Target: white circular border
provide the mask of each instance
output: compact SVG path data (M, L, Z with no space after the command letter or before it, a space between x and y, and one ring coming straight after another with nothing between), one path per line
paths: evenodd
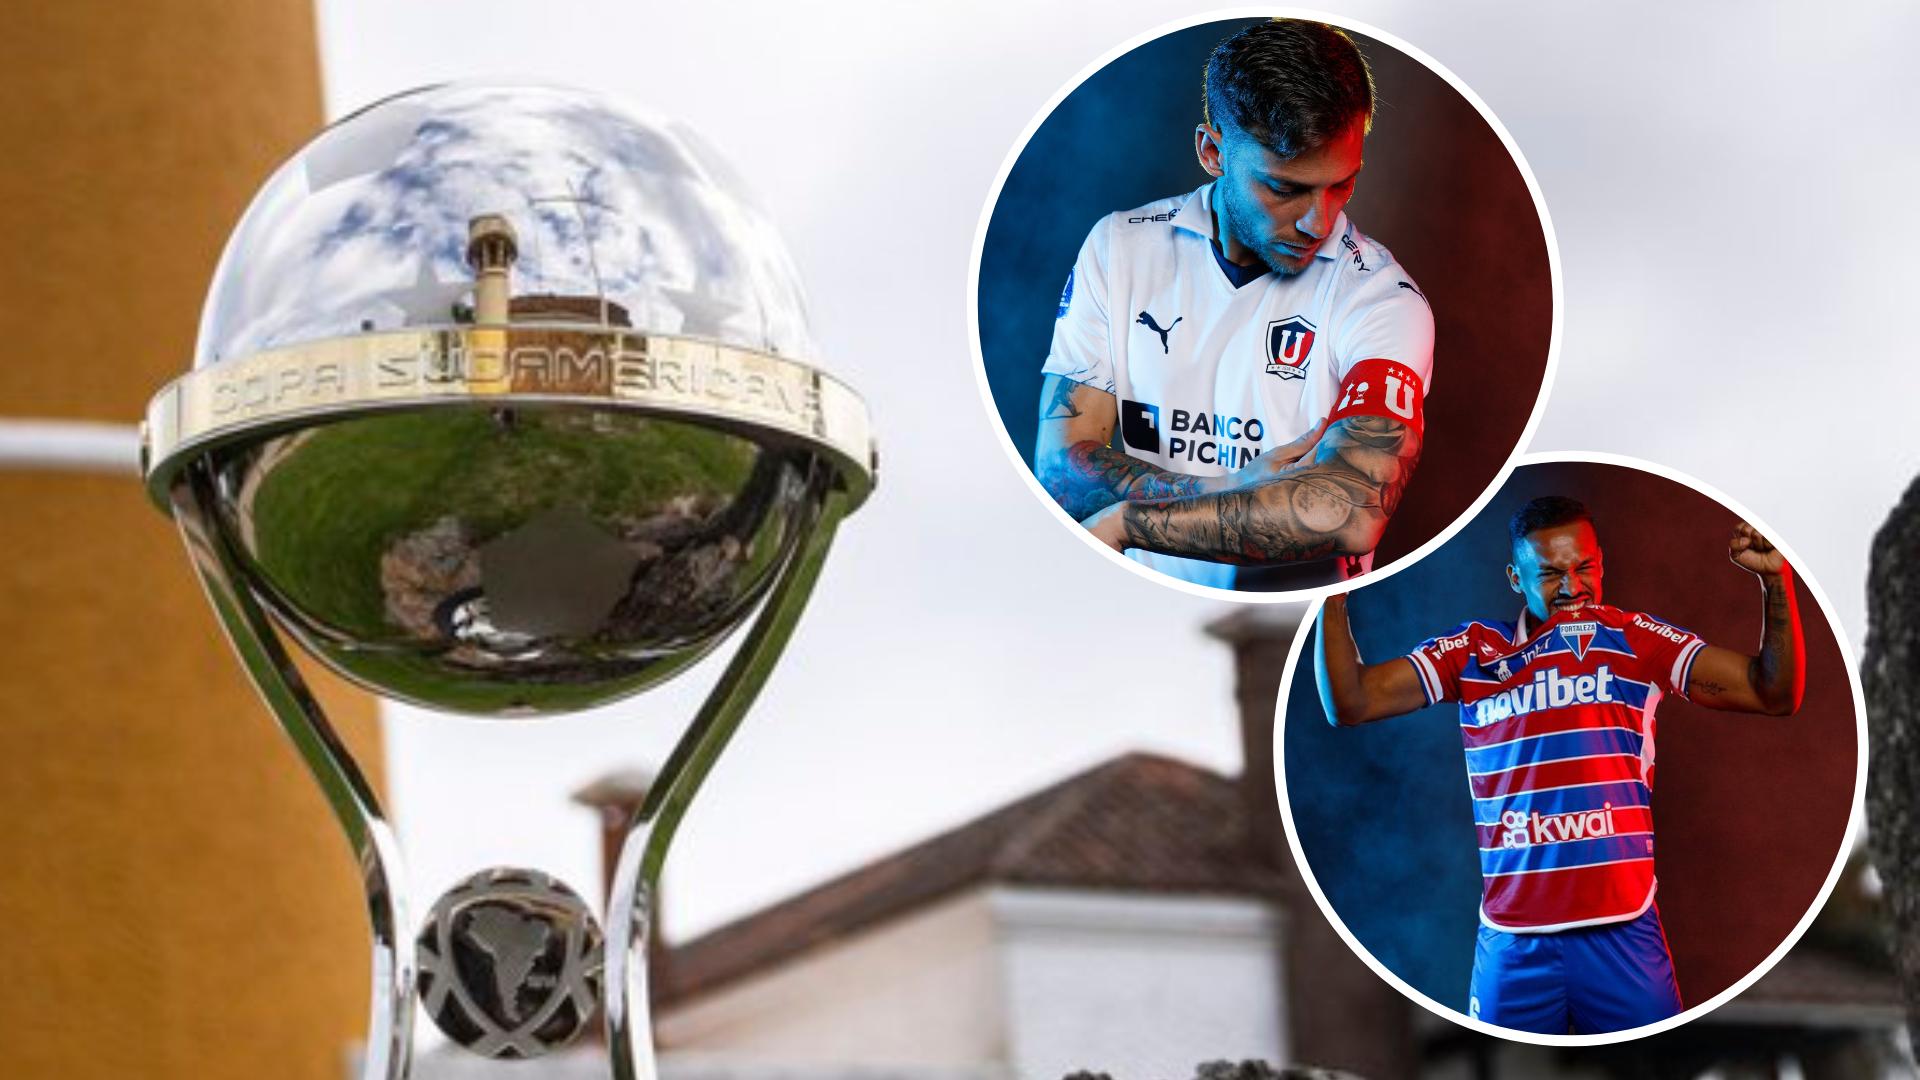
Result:
M1276 793L1290 852L1313 899L1340 937L1377 975L1440 1018L1491 1036L1542 1046L1593 1046L1628 1041L1675 1028L1720 1007L1770 971L1801 938L1830 897L1856 843L1862 820L1868 751L1864 697L1856 656L1824 590L1804 569L1797 553L1764 522L1716 488L1675 469L1631 456L1600 452L1560 451L1526 454L1513 463L1515 467L1556 463L1606 464L1654 474L1703 494L1768 536L1794 569L1796 579L1813 597L1834 636L1852 692L1856 723L1856 778L1847 827L1833 865L1815 900L1783 941L1751 971L1715 996L1662 1021L1622 1031L1589 1035L1541 1035L1488 1024L1443 1005L1412 987L1378 960L1357 939L1327 900L1304 855L1288 801L1284 755L1284 728L1289 694L1310 627L1316 627L1325 603L1317 597L1303 615L1282 674L1275 714L1273 750Z
M1000 167L981 213L972 250L968 278L966 322L981 402L1011 464L1037 499L1088 546L1146 579L1203 598L1255 604L1313 601L1362 583L1384 580L1434 551L1474 518L1508 478L1539 425L1555 379L1562 338L1563 282L1557 239L1544 198L1530 166L1507 130L1481 99L1453 73L1430 56L1396 36L1359 21L1313 9L1286 7L1242 7L1213 10L1162 24L1121 43L1083 68L1045 103L1027 126ZM1546 365L1533 410L1505 463L1474 502L1430 540L1384 567L1374 569L1359 578L1312 588L1270 593L1229 590L1180 580L1138 563L1097 540L1050 497L1019 452L1001 420L987 375L978 322L978 285L987 229L1007 178L1032 137L1063 100L1097 72L1127 52L1173 32L1209 22L1268 17L1308 18L1361 34L1408 55L1442 78L1473 107L1501 141L1532 197L1547 249L1552 311Z

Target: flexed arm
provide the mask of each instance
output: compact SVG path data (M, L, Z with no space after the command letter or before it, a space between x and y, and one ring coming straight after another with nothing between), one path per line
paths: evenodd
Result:
M1419 710L1429 704L1413 665L1401 658L1378 664L1365 664L1359 655L1349 621L1346 594L1337 594L1326 599L1319 623L1315 654L1316 678L1322 703L1329 721L1342 727L1363 724Z
M1416 466L1423 441L1417 428L1388 417L1355 414L1330 424L1307 456L1280 469L1263 458L1254 463L1268 470L1258 481L1226 491L1116 504L1084 522L1095 535L1117 550L1132 548L1229 563L1262 564L1366 553L1374 549Z
M1687 678L1687 696L1696 703L1716 709L1788 715L1798 710L1804 696L1804 647L1792 571L1782 555L1766 538L1744 522L1739 522L1729 546L1729 560L1759 577L1763 587L1763 625L1759 652L1752 656L1706 644L1693 662Z

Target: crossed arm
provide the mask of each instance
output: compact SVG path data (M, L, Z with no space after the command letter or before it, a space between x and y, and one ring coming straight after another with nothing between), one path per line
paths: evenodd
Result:
M1420 434L1398 421L1372 416L1351 416L1260 456L1240 470L1217 477L1196 477L1161 470L1109 447L1116 414L1114 395L1050 375L1044 385L1036 462L1043 486L1101 540L1118 550L1134 548L1222 562L1259 564L1363 554L1374 549L1419 457Z
M1114 394L1049 373L1043 381L1035 457L1036 471L1044 489L1076 520L1081 520L1108 506L1130 498L1160 498L1205 492L1208 478L1164 471L1109 446L1118 415Z

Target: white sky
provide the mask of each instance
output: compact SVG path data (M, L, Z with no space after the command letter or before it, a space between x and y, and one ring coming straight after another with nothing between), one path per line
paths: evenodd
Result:
M885 456L881 494L848 524L786 659L688 819L668 871L669 933L696 933L1130 748L1155 748L1228 771L1238 767L1229 652L1199 629L1229 607L1160 588L1097 558L1055 523L1009 466L978 397L966 326L968 260L987 188L1034 111L1085 64L1119 42L1195 7L1127 0L1082 4L545 3L320 3L329 115L425 82L489 75L529 76L619 93L693 125L746 175L783 231L805 277L828 363L869 399ZM1532 163L1558 229L1567 303L1559 378L1535 448L1605 450L1660 460L1727 490L1780 532L1831 596L1856 650L1863 643L1865 551L1871 534L1920 462L1904 399L1911 396L1903 250L1916 236L1920 157L1907 111L1920 85L1906 54L1920 35L1920 8L1862 6L1851 19L1795 5L1328 4L1413 43L1448 66L1494 108ZM670 687L599 714L536 724L489 724L396 711L388 736L394 800L422 905L455 878L495 862L519 862L555 872L587 891L598 881L595 822L566 795L611 767L660 761L719 669L710 661Z

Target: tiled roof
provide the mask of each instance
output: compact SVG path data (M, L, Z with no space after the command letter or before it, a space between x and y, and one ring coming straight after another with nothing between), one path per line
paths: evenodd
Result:
M1275 896L1287 887L1288 876L1259 855L1249 837L1248 812L1237 782L1194 765L1151 754L1130 754L1086 771L966 824L674 948L656 998L664 1002L687 998L973 886L990 883L1127 891Z
M1740 1006L1839 1008L1851 1010L1884 1010L1896 1018L1905 1009L1899 986L1891 972L1869 968L1841 956L1818 948L1815 944L1803 938L1780 962L1734 1000Z

